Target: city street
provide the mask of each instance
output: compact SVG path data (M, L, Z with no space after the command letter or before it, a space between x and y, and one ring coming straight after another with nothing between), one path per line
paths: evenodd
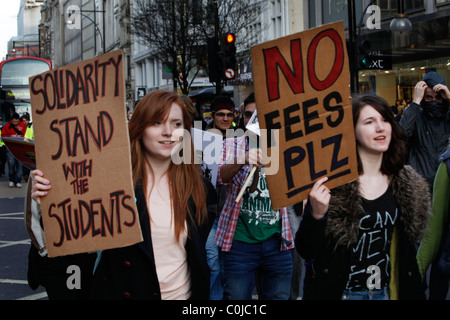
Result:
M209 0L154 1L150 0L26 0L11 0L1 3L0 20L0 146L26 166L39 154L39 168L54 182L38 210L46 234L40 240L51 256L38 256L26 228L24 210L29 183L23 181L21 188L9 187L8 167L0 180L0 304L14 305L13 300L42 301L76 299L141 299L157 297L188 300L189 307L183 315L199 315L203 309L190 304L195 297L230 298L286 297L289 287L288 271L293 257L289 300L333 299L420 298L434 298L450 297L447 278L435 269L448 250L447 231L449 195L447 151L450 147L450 0L385 1ZM214 198L217 203L215 226L205 250L203 242L206 226ZM204 174L214 185L205 189L191 163L200 163ZM233 159L218 177L218 164ZM27 282L30 265L30 284L43 283L34 291ZM436 190L429 198L427 188Z
M7 175L0 178L0 300L47 300L47 295L43 287L39 287L35 292L28 286L27 279L28 253L31 242L26 231L23 215L25 194L28 185L24 182L22 188L9 188Z

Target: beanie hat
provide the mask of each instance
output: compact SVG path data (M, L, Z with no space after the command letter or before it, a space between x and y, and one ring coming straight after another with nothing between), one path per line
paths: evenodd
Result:
M226 109L234 112L235 106L233 102L230 97L226 96L219 96L215 98L214 99L211 103L210 108L212 112L215 112L222 109Z
M248 104L256 102L255 97L255 95L253 91L252 93L250 93L244 101L244 106L247 106Z
M445 79L435 71L432 71L425 74L422 80L426 82L426 83L429 87L433 88L435 85L440 84L446 85Z

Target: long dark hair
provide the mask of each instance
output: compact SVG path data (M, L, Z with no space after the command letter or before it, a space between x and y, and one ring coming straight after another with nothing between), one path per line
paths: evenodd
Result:
M363 94L361 95L356 95L352 96L352 101L353 123L355 128L361 110L364 106L369 105L375 109L391 124L392 130L392 135L390 144L388 150L384 152L381 167L381 172L389 176L394 175L406 164L407 157L406 136L402 127L395 120L394 115L390 106L384 98L371 94ZM358 154L357 156L358 168L359 175L363 173L363 168Z

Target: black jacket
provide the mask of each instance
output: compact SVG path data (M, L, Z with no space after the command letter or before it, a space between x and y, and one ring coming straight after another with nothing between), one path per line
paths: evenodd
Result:
M90 298L95 299L142 299L149 300L153 299L160 300L161 296L154 258L151 238L149 217L145 197L142 186L137 186L135 191L136 201L144 241L128 247L106 250L101 253L101 258L94 274ZM188 238L186 244L187 258L190 271L191 283L191 299L209 299L210 270L207 264L205 246L208 233L216 215L217 197L214 188L208 180L204 179L207 192L208 221L206 225L198 226L194 220L188 218ZM191 214L195 217L195 210L192 201L189 206Z
M409 164L418 171L418 173L426 178L430 188L432 187L437 169L439 165L439 157L445 152L450 135L450 110L443 119L429 119L425 116L423 111L418 104L412 102L408 108L404 112L400 124L404 129L407 136L410 149L409 160Z
M295 240L296 249L304 259L307 267L304 283L304 300L317 299L329 299L336 300L341 299L349 274L352 245L356 243L358 239L360 218L363 216L362 199L358 191L358 182L355 181L331 190L332 195L327 215L319 221L312 217L309 205L306 209ZM425 292L416 259L416 245L420 240L425 232L431 207L430 198L427 185L424 179L409 166L407 166L392 178L390 185L399 208L399 219L395 226L398 240L396 250L397 264L391 264L391 276L395 269L398 276L397 290L399 299L425 299Z

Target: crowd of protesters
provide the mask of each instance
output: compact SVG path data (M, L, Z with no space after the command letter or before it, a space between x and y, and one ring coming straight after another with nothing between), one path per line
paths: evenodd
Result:
M231 98L222 95L211 101L212 123L202 129L214 128L222 133L224 139L216 186L203 176L199 166L194 164L173 164L170 152L176 143L171 138L177 128L191 129L193 121L200 118L188 97L164 90L152 91L141 100L130 115L129 125L133 180L140 223L144 241L136 245L99 252L52 258L46 257L45 242L35 243L30 251L29 279L34 287L44 285L51 299L158 299L176 300L197 299L207 300L292 299L378 300L399 299L443 299L447 296L449 277L435 267L442 252L449 221L449 184L450 92L443 77L430 71L415 87L413 101L407 106L401 106L401 117L394 115L393 108L381 97L369 94L354 95L351 99L357 150L358 180L330 190L326 185L327 177L315 181L307 201L277 211L272 208L265 175L261 148L256 135L226 137L226 129L244 129L257 106L254 94L248 95L239 109ZM40 200L51 191L51 183L39 169L31 171L32 181L27 199L26 214L40 219ZM66 286L66 267L73 264L82 265L83 289L73 293ZM13 117L10 126L18 134L25 135L26 127ZM372 272L377 272L377 281L370 283ZM30 237L36 238L35 231L29 229ZM17 188L19 181L9 179ZM246 161L237 163L237 157ZM239 193L243 196L236 202Z

